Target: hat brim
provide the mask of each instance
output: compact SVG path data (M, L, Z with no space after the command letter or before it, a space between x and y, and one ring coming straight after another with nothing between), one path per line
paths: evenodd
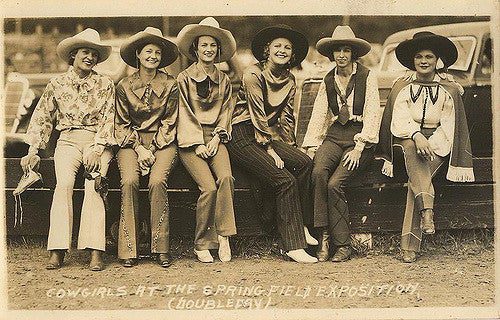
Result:
M180 52L191 60L194 61L198 61L197 57L189 52L192 44L195 39L200 36L210 36L216 39L220 42L220 56L216 58L218 62L229 61L236 51L236 42L231 32L224 29L206 25L191 24L185 26L179 33L177 37L178 47Z
M255 36L251 45L253 54L258 61L262 61L266 59L264 56L264 48L266 44L275 39L280 38L286 38L292 43L293 51L295 58L293 62L289 66L294 67L300 64L304 60L307 55L309 47L307 39L303 34L297 31L290 29L274 26L260 30Z
M83 48L90 48L96 50L99 54L97 63L105 61L110 55L113 47L109 46L72 37L63 40L59 43L56 49L58 56L63 60L69 63L70 57L70 53L76 49Z
M431 35L427 36L423 36L418 38L406 40L400 43L395 49L396 57L401 64L411 70L416 70L414 62L415 54L419 51L428 49L434 52L443 62L445 67L449 67L455 63L458 57L458 51L453 42L444 36L436 35Z
M125 63L135 68L139 68L138 61L136 54L136 50L148 44L157 44L162 50L161 59L158 68L163 68L173 63L178 58L178 52L177 45L173 42L165 38L156 35L141 31L127 39L120 47L120 54Z
M316 47L319 53L331 59L333 54L333 48L344 45L349 45L356 53L358 57L363 56L370 52L371 48L370 43L365 40L357 38L351 39L335 39L327 37L321 39L317 42Z

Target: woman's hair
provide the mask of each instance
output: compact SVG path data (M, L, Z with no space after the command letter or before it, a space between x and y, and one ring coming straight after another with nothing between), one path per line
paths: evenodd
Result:
M202 35L198 36L193 40L193 41L189 49L189 53L193 56L197 57L197 53L196 52L198 48L199 40L199 39ZM217 44L218 55L220 58L220 55L222 52L221 44L219 40L217 38L210 36L211 37L214 39Z
M74 63L75 58L78 51L79 50L84 48L77 48L73 50L72 50L69 55L68 64L72 66ZM97 60L99 60L99 53L96 49L95 51L97 54Z
M272 40L266 43L263 47L263 61L260 62L263 63L267 61L269 57L270 53L270 43L276 39L272 39ZM288 63L290 65L294 63L295 61L295 54L292 46L292 54L290 59Z

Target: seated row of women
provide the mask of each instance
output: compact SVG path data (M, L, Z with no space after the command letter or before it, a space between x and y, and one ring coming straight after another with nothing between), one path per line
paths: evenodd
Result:
M367 167L376 153L385 160L384 173L391 175L392 145L403 147L410 181L402 238L403 261L413 263L419 250L422 233L434 234L432 177L447 155L451 154L448 178L453 181L472 181L473 177L469 138L458 85L444 71L457 59L457 50L449 39L424 31L397 46L396 53L401 64L416 72L395 82L385 110L380 104L376 76L356 60L370 51L370 43L355 36L349 26L338 26L331 36L317 41L316 50L337 63L321 83L302 148L296 145L293 103L296 91L295 79L290 70L306 57L310 45L303 34L285 25L272 26L258 32L252 42L252 52L259 62L245 69L237 99L233 103L231 81L215 64L231 59L236 50L236 42L231 32L220 27L215 18L206 18L198 24L187 25L179 32L176 44L166 39L158 29L149 27L127 39L120 49L122 60L138 70L119 82L115 89L112 80L93 71L93 66L109 57L111 48L101 43L98 31L88 29L59 43L56 53L71 66L67 72L51 80L34 112L27 134L30 147L21 164L25 172L35 169L39 163L38 150L44 149L54 128L61 131L54 156L57 183L51 209L48 242L49 258L48 269L59 269L70 246L73 215L72 195L76 173L82 164L87 172L77 249L91 250L90 270L103 270L102 254L105 250L105 205L91 178L106 175L114 144L120 146L116 155L121 179L121 208L118 239L118 257L126 268L136 265L138 258L139 176L149 174L149 194L151 221L151 250L161 267L169 267L173 261L169 252L169 207L166 184L178 158L201 190L196 209L194 252L199 261L209 263L214 261L211 250L217 250L221 262L231 261L230 237L237 233L233 203L234 185L231 164L237 166L273 191L276 203L276 220L284 257L302 263L324 261L343 262L351 257L349 213L343 188L349 179ZM176 60L179 52L195 62L175 78L160 70ZM304 249L309 245L317 245L316 257L311 256ZM318 240L310 235L309 228L317 228Z

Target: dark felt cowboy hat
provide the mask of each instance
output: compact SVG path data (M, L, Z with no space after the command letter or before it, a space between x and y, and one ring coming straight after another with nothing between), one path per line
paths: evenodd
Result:
M221 62L229 60L234 54L236 50L236 42L232 33L228 30L221 28L217 20L212 17L207 17L198 24L189 24L182 28L177 37L178 47L182 54L194 61L199 59L189 51L190 47L195 39L200 36L211 36L219 41L221 46L220 55L216 62Z
M143 47L148 44L153 44L157 45L162 49L161 60L158 68L162 68L168 66L176 60L178 56L178 50L175 43L165 38L159 29L152 27L146 27L144 31L141 31L130 37L120 46L120 54L123 60L129 65L135 68L138 68L138 60L136 54L136 50Z
M294 67L300 64L305 58L308 52L309 47L307 39L302 33L294 30L287 25L281 24L261 29L255 36L252 42L252 54L260 61L265 60L264 53L264 48L266 44L277 38L285 38L291 41L293 48L293 52L295 56L295 60L291 62L290 66Z
M321 39L317 42L316 47L319 53L331 59L332 58L333 50L336 47L344 45L349 45L356 53L358 57L366 55L371 49L370 43L365 40L356 37L352 29L348 26L337 26L334 31L331 37L326 37Z
M87 28L81 32L71 37L65 39L60 42L57 46L56 51L59 57L65 61L69 62L71 52L76 49L83 48L89 48L93 49L97 51L99 55L98 59L98 63L99 63L107 59L111 53L112 47L102 43L99 34L95 29Z
M416 70L414 63L414 57L417 52L426 49L430 50L442 60L446 68L454 64L458 57L458 52L454 43L446 37L438 35L428 31L423 31L414 34L412 39L405 40L398 45L395 50L396 56L399 62L404 66L412 70Z

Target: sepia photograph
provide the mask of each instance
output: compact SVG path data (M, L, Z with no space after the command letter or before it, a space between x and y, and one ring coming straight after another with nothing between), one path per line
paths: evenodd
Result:
M498 319L495 214L499 208L496 186L498 175L499 85L498 54L493 54L500 38L499 1L423 1L422 7L411 1L315 1L147 1L89 1L87 5L74 1L7 1L2 4L2 77L3 209L1 257L1 319L194 319L467 319Z

